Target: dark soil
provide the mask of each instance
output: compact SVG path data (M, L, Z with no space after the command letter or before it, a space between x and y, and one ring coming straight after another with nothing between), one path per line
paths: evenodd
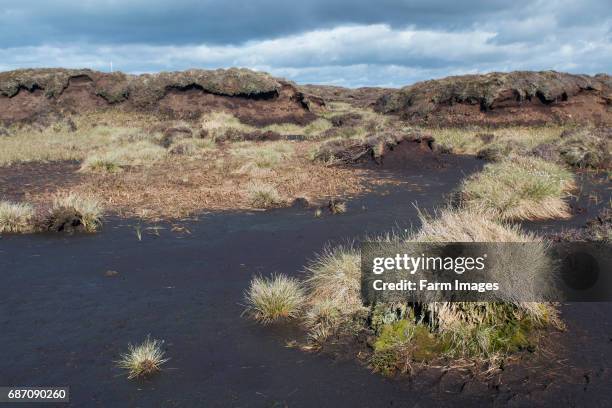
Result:
M293 208L251 213L244 212L203 215L199 221L180 225L138 226L136 221L107 220L103 232L93 235L59 235L3 236L0 240L0 269L4 281L0 289L0 385L71 386L71 405L75 407L261 407L281 406L302 407L325 406L349 407L468 406L610 406L612 402L611 376L612 358L612 304L577 304L564 306L563 313L569 330L550 340L554 346L543 365L510 365L489 382L464 377L458 372L424 371L411 378L388 379L374 374L352 359L331 360L327 355L308 353L285 347L285 342L301 334L293 325L261 326L241 317L243 293L253 275L280 272L298 276L304 263L327 242L342 242L354 238L418 224L417 212L412 203L429 210L445 201L445 196L467 175L478 169L483 163L474 159L448 156L445 167L400 172L381 169L381 176L398 177L403 183L349 202L347 214L314 217L311 209ZM169 361L162 373L147 380L129 382L113 364L130 342L141 342L147 335L164 340ZM142 232L142 240L137 239L137 229Z
M396 90L392 88L367 87L353 88L346 88L337 86L323 85L303 85L298 88L307 95L313 95L321 98L327 102L341 102L348 103L354 106L361 107L369 107L374 105L379 98Z
M27 201L27 195L34 195L63 188L68 188L79 181L82 176L77 172L80 167L78 161L64 161L62 162L47 162L15 163L10 166L0 167L0 199L12 201Z

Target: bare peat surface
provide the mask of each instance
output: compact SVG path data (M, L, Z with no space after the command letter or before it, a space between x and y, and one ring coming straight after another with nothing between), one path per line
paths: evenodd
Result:
M81 176L77 171L81 165L76 161L60 161L45 163L38 162L24 163L17 163L4 167L0 167L0 199L14 201L26 201L26 192L31 193L40 192L48 190L54 190L58 188L69 187L77 182Z
M327 242L340 243L352 238L419 224L413 203L430 210L444 202L445 196L467 175L478 169L483 163L470 158L452 157L448 166L401 173L402 183L351 201L346 215L314 217L312 209L281 209L264 212L219 213L202 216L200 221L184 225L190 232L161 223L161 229L141 228L142 240L137 239L137 221L107 220L103 232L93 235L55 235L3 236L0 240L0 362L0 385L71 386L71 407L306 407L545 406L611 406L610 368L612 364L612 304L570 305L564 315L570 331L560 335L558 349L564 361L564 376L541 374L537 383L523 370L506 370L493 388L449 374L443 376L389 379L372 373L354 360L334 360L329 357L285 347L285 342L298 334L290 325L279 325L270 330L241 317L243 293L253 275L280 272L297 275L305 262ZM140 342L148 335L165 341L167 356L171 358L160 374L144 381L129 381L113 364L129 343Z

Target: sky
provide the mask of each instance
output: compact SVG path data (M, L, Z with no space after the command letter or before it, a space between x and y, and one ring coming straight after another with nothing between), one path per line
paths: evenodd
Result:
M347 86L380 86L399 87L423 80L461 74L519 70L552 70L591 74L612 72L612 0L232 0L0 0L0 71L31 67L71 67L109 71L111 60L114 69L130 73L182 70L192 68L225 68L235 66L263 71L298 82Z

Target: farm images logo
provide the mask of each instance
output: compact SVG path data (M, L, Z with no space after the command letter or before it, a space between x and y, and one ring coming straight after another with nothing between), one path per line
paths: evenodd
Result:
M412 256L405 254L396 254L392 257L375 257L372 262L372 274L380 275L387 271L405 271L411 275L415 275L419 271L440 271L447 272L451 271L460 276L467 271L484 271L487 253L477 257L427 256L423 253L419 256ZM398 282L386 282L382 279L373 280L373 290L417 290L441 290L462 290L484 292L490 290L499 290L499 282L462 282L457 279L452 282L432 282L426 279L420 279L416 281L403 279Z
M380 301L389 302L485 301L498 302L589 301L612 301L612 273L609 244L575 243L553 244L542 242L506 243L447 243L387 242L365 242L361 244L361 289L363 298L367 304Z

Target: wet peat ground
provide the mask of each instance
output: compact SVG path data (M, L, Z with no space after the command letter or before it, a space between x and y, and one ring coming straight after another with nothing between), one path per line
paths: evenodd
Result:
M569 331L550 336L553 349L527 369L517 365L508 367L492 381L486 382L432 370L414 376L391 379L376 375L352 359L338 359L285 347L285 342L295 337L296 329L286 325L263 327L242 317L242 295L253 275L280 272L297 275L307 260L327 242L341 242L392 229L419 225L413 202L428 210L440 205L465 176L481 167L482 163L470 158L452 157L443 169L412 169L399 175L405 183L350 201L347 214L314 218L312 209L282 209L263 212L241 212L204 215L198 222L183 225L189 232L161 223L158 231L142 227L142 242L137 239L136 221L109 219L100 234L75 236L53 235L9 236L0 237L0 385L47 386L71 386L71 407L331 407L526 406L612 406L612 304L564 304L562 311ZM145 381L128 381L113 363L131 342L141 342L147 335L164 340L167 356L171 358L161 374ZM561 223L547 226L547 230L563 228ZM109 270L119 273L108 277Z

